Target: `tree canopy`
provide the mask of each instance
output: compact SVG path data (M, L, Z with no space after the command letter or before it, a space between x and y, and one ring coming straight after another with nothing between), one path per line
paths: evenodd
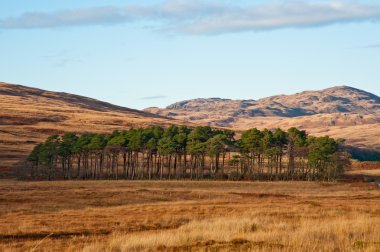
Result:
M308 136L306 132L293 127L285 131L278 129L271 130L267 129L261 130L255 128L242 132L238 140L234 131L229 130L213 129L208 126L201 126L193 128L172 125L166 128L155 126L144 128L133 128L108 134L87 133L79 134L67 132L62 135L54 135L47 138L45 142L36 145L27 159L28 165L27 175L31 178L55 179L59 178L68 179L116 179L120 178L129 179L162 179L181 178L200 179L204 178L215 179L262 179L273 180L278 179L320 180L329 180L338 178L349 164L349 156L338 146L343 142L326 136L322 137Z

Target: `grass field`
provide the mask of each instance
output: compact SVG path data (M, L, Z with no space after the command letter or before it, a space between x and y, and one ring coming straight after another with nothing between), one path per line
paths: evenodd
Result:
M0 251L193 251L380 251L380 188L370 183L327 183L305 182L238 182L146 181L85 181L21 182L3 179L0 183Z

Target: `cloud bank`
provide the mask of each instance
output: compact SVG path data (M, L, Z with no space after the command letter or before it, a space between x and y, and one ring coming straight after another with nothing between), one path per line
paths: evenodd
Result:
M259 5L241 5L207 1L169 0L157 5L132 5L121 7L110 6L82 9L63 10L49 13L37 12L30 12L14 17L0 19L0 29L32 29L102 25L113 25L143 21L153 21L159 24L164 29L169 29L178 32L193 34L218 34L248 31L262 31L287 28L304 28L330 25L338 23L380 21L380 4L365 4L358 1L310 1L294 0L283 2L277 1Z

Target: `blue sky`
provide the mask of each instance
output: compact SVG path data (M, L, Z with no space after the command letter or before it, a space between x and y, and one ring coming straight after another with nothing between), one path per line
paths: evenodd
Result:
M58 1L44 0L13 0L1 2L0 15L0 81L21 84L56 91L61 91L88 96L116 104L138 109L154 106L162 107L180 100L202 97L218 97L238 99L254 99L277 94L289 94L305 90L316 90L338 85L349 85L380 95L380 1L309 1L305 0L283 1L227 1L200 0L196 1L174 0L161 1L73 0Z

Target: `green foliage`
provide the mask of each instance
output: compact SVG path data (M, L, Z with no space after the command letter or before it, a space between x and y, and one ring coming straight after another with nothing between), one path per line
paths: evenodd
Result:
M309 153L308 157L311 164L317 164L321 162L326 162L330 159L332 154L334 154L337 150L338 146L337 142L333 139L327 136L323 137L310 137L307 142L309 149Z
M108 139L107 144L108 146L119 147L123 146L127 146L129 140L127 135L126 132L124 132L114 131ZM97 149L97 147L103 145L103 142L105 145L105 141L99 137L93 137L93 138L90 144L94 143L93 149Z
M128 131L127 136L129 140L127 144L127 148L130 150L134 151L138 151L142 149L143 145L143 141L144 131L143 129L132 129Z
M208 126L201 126L193 128L172 125L166 128L156 126L145 128L134 128L122 131L114 131L110 134L85 133L78 135L69 131L61 136L55 135L48 137L45 142L37 145L30 154L27 160L33 167L37 167L49 179L53 177L59 159L62 164L66 178L70 178L73 157L77 158L77 169L79 175L81 169L85 169L84 178L91 173L96 174L106 165L108 174L117 172L118 158L119 154L123 152L125 176L136 173L137 166L144 173L144 165L138 165L140 159L148 165L149 173L149 178L153 175L151 170L160 167L161 178L163 165L168 166L169 174L172 161L175 172L178 158L184 177L189 168L192 177L195 172L197 177L202 177L205 167L209 167L209 175L224 178L225 164L231 169L227 173L237 173L231 177L261 178L252 173L265 173L272 178L274 172L277 177L307 179L333 179L338 177L349 164L349 157L340 146L345 142L341 140L335 140L327 136L323 137L317 137L307 136L306 132L293 127L286 132L278 128L274 130L265 129L261 131L255 128L243 132L239 140L235 140L235 132L230 130L213 129ZM283 157L287 153L287 164L283 164ZM229 155L225 163L226 152L232 152L233 156ZM104 159L104 155L108 155L112 160ZM164 165L160 157L165 157Z
M208 139L207 144L207 151L209 156L211 157L218 156L225 151L227 142L227 138L225 135L221 134L218 134Z
M92 137L96 134L87 133L85 133L81 135L80 136L74 145L73 148L75 152L79 152L83 153L84 152L88 152L89 150L89 144L91 143Z
M212 129L208 126L200 126L192 130L192 132L188 135L189 141L187 145L188 145L188 149L191 154L199 155L203 155L206 153L207 147L207 142L209 138L213 135Z
M289 141L290 141L294 142L295 146L300 147L302 147L306 145L307 137L306 131L297 129L298 128L292 127L288 129L288 137Z
M275 145L284 147L288 142L288 134L286 132L279 128L278 128L274 131L273 136L275 144Z
M100 150L104 149L107 144L107 140L105 135L100 134L96 134L92 136L91 140L88 144L88 149L91 150Z
M254 128L244 132L241 137L239 144L242 151L245 152L249 153L249 152L253 153L258 152L262 149L262 145L263 133L259 130L255 128Z
M78 138L75 133L69 132L63 134L61 141L59 145L59 155L65 157L67 157L71 155L75 151L74 147L76 143L78 140Z

